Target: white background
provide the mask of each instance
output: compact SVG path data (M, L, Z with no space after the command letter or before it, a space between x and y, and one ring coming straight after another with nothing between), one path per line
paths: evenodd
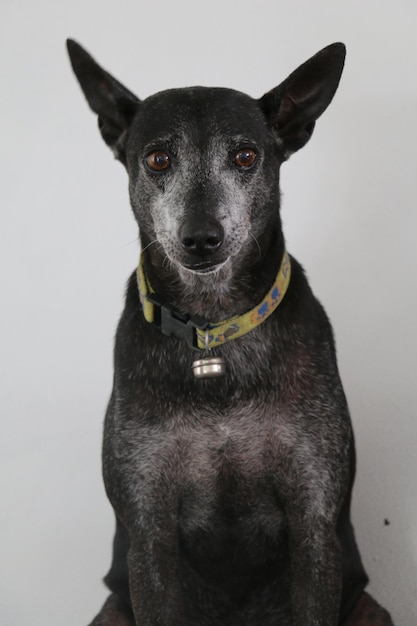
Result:
M136 263L138 252L136 228L128 204L126 175L102 141L69 66L64 47L65 37L74 36L113 74L141 97L169 87L197 84L234 87L259 98L311 55L332 41L343 40L349 48L346 69L335 100L318 124L311 143L282 167L283 217L289 250L302 262L335 327L340 367L357 437L358 469L353 508L357 536L371 581L370 590L391 610L397 626L417 625L417 560L416 285L417 5L414 0L381 1L236 0L134 2L130 0L2 1L0 19L1 270L1 508L0 623L4 626L83 626L94 616L106 594L100 580L109 566L114 517L103 492L100 471L101 426L112 378L112 343L126 279Z

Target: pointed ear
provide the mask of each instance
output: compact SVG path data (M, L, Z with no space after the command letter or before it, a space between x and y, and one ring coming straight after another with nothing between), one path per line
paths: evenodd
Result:
M277 141L283 146L285 158L305 145L311 137L316 121L330 103L337 89L343 68L346 50L343 43L335 43L320 51L297 69L282 83L277 87L264 95L259 101L261 107L266 115L268 123L273 129L277 137Z
M125 144L126 133L140 105L140 100L97 64L91 56L75 41L67 39L67 47L73 70L92 110L97 114L100 131L104 140L112 149L116 157L125 164L126 163Z

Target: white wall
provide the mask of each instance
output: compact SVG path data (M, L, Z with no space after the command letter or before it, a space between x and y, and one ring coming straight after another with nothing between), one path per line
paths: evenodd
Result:
M2 0L0 20L1 219L1 403L0 623L5 626L46 626L87 624L106 594L99 580L109 565L113 518L103 492L100 473L101 422L111 383L112 338L121 307L124 284L137 259L136 227L129 212L125 173L102 142L67 61L63 40L71 35L85 45L101 63L142 97L167 87L201 84L235 87L257 97L281 81L295 67L328 43L342 39L348 46L347 64L338 94L318 125L312 142L283 167L282 182L284 194L283 214L289 250L306 266L314 290L325 305L335 327L340 366L353 417L359 458L354 503L354 520L363 556L372 581L370 590L391 610L398 626L417 624L417 512L416 335L417 123L417 5L413 0L395 2L310 0L224 0L141 3L130 0L63 0L59 2Z

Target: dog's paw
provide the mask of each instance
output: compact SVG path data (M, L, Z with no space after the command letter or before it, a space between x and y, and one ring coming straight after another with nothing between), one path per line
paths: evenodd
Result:
M135 621L130 609L116 594L112 594L107 599L101 610L89 626L135 626Z
M353 609L346 619L342 622L341 626L393 626L393 623L388 612L379 605L368 593L364 592L361 596Z

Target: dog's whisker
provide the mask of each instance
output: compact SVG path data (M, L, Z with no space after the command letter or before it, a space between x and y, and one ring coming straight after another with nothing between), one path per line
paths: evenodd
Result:
M258 250L258 261L261 260L262 254L261 248L259 243L255 235L251 232L249 233L252 238L255 242L257 246Z
M147 244L142 250L142 253L149 249L151 246L156 245L163 249L163 247L161 243L156 239Z
M162 265L163 269L169 270L172 266L172 262L171 261L167 255L166 254L163 260Z
M139 240L139 238L138 236L133 239L127 242L126 241L125 247L128 247L133 245L134 244L138 244Z

